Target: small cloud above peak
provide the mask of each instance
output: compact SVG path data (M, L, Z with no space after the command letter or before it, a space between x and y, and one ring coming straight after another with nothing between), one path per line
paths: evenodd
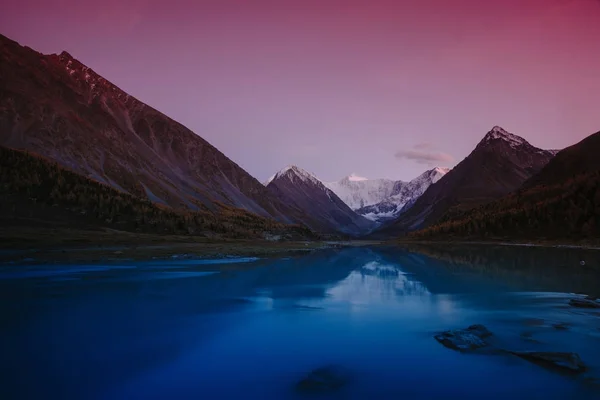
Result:
M395 157L399 159L404 159L413 161L419 164L424 164L430 166L434 166L441 163L451 163L455 160L451 155L439 151L435 151L436 146L431 143L424 142L418 144L407 150L401 150L395 153Z

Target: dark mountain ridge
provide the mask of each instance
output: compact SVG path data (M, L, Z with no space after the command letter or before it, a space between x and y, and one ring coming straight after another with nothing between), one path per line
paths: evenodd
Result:
M393 236L423 228L438 222L445 214L464 211L497 199L519 188L523 183L541 170L554 156L554 152L536 148L520 137L509 133L496 125L491 131L489 131L470 154L436 183L430 186L408 211L392 222L384 225L376 234L384 236Z
M540 185L550 185L567 181L575 176L600 170L600 132L596 132L579 142L557 153L555 157L537 174L523 184L524 189Z
M439 223L416 233L412 236L423 238L452 237L531 239L595 239L600 235L600 161L596 155L600 153L600 131L582 141L559 152L541 171L526 182L516 191L498 200L474 209L449 216Z
M0 144L12 148L31 151L52 159L61 165L124 192L176 208L219 211L219 204L241 208L257 214L293 224L301 219L296 212L272 197L263 185L209 143L182 125L126 93L65 52L58 55L43 55L0 35Z

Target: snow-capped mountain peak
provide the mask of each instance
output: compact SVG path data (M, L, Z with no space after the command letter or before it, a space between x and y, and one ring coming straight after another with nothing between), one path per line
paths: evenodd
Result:
M488 132L481 141L476 148L487 148L496 149L496 145L504 143L507 144L511 149L528 152L531 151L552 156L555 156L559 150L542 150L531 145L528 141L521 137L511 133L498 126L494 126L491 131Z
M487 133L482 141L482 144L486 144L494 141L501 140L508 143L512 148L516 148L520 146L529 143L521 137L508 132L499 126L495 126Z
M303 169L294 165L289 165L284 168L275 174L264 183L265 187L274 180L279 179L287 176L290 180L299 179L306 182L310 182L317 185L324 185L314 174L310 173Z
M267 187L271 193L283 202L303 212L307 216L303 222L312 229L325 232L340 232L354 235L371 231L376 226L373 222L366 219L356 213L314 175L294 165L289 165L278 172L266 182Z

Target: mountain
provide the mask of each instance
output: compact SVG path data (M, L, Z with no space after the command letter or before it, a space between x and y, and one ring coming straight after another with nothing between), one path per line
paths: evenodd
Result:
M181 209L219 211L222 205L241 208L259 215L288 223L298 222L302 217L273 197L263 185L209 143L185 127L125 92L65 52L60 54L44 55L0 35L0 145L33 152L55 161L62 166L126 193L158 203Z
M559 152L548 165L524 184L524 188L529 188L540 185L551 185L564 182L576 176L600 170L600 159L599 155L600 145L600 131L584 139L580 142L565 149Z
M437 222L445 215L464 211L500 198L517 189L528 179L535 175L554 157L555 153L534 147L524 139L495 126L480 142L470 154L436 183L430 186L408 211L392 222L382 226L378 234L384 236L396 235L429 226Z
M361 208L379 203L390 197L397 182L387 179L369 179L352 174L337 181L323 183L332 191L345 203L353 210L357 210Z
M389 196L379 203L360 208L356 212L364 217L374 221L383 222L387 220L393 219L410 209L421 195L426 191L428 187L442 178L450 170L447 168L440 168L438 167L427 171L418 177L409 182L396 181Z
M358 235L367 233L375 227L374 223L358 215L349 207L331 190L313 175L302 169L295 166L288 166L280 171L266 182L266 186L276 198L293 208L297 209L298 213L306 216L300 221L311 229L329 233L340 232L351 235Z
M391 219L397 216L403 211L407 210L426 189L433 183L437 182L449 169L435 168L424 173L410 182L398 181L386 179L368 179L352 174L338 181L325 183L326 186L334 192L352 209L369 220L380 222Z
M560 151L542 170L527 181L516 191L500 199L477 208L450 216L439 223L427 229L414 233L415 236L430 238L451 236L456 237L531 239L597 239L600 235L600 161L597 156L600 152L600 132L597 132L577 144Z
M71 171L43 157L33 154L0 146L0 224L4 238L18 239L20 228L33 229L48 227L54 229L65 228L60 234L71 235L73 229L88 230L110 229L128 232L194 236L214 238L273 239L295 239L318 238L305 227L279 223L238 208L220 205L217 212L193 211L165 207L131 195Z

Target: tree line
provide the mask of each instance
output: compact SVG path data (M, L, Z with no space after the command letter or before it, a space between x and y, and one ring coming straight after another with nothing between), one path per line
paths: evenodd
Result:
M178 234L235 238L262 238L266 234L308 238L314 237L314 233L304 226L283 224L273 220L256 215L245 210L217 203L215 211L206 210L192 211L173 209L130 194L119 191L109 186L64 168L54 162L35 154L0 146L0 202L4 211L5 224L12 219L27 218L34 215L38 218L50 217L58 213L66 213L70 220L84 221L89 225L109 227L128 231L167 234Z
M501 199L470 210L451 210L435 225L410 234L410 236L420 238L430 238L442 236L497 238L507 237L516 238L541 238L554 239L567 238L578 239L598 237L600 230L600 170L574 176L563 182L551 185L540 185L529 189L519 190Z

